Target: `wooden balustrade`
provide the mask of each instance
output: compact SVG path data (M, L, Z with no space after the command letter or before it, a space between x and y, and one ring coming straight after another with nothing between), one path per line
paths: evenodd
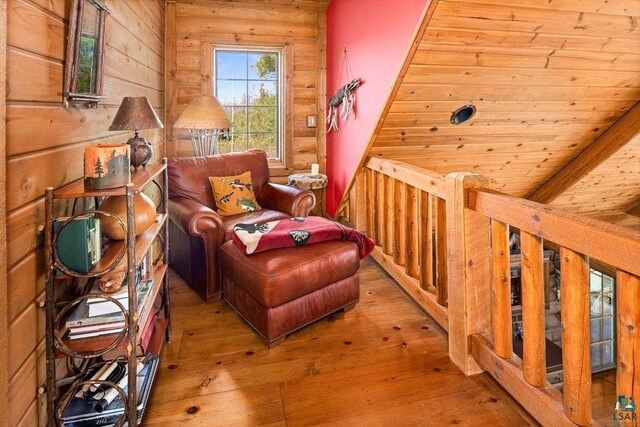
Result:
M462 173L451 174L446 177L396 161L370 157L356 182L358 203L358 224L377 244L371 256L449 333L449 356L466 375L489 371L542 425L597 425L591 415L590 290L590 265L607 265L608 273L616 275L617 333L617 395L632 397L636 403L640 398L640 260L640 232L620 227L486 189L486 180L477 175ZM563 364L563 389L562 393L546 381L543 245L550 246L561 253L561 308ZM510 227L520 232L523 341L523 359L513 355L509 239Z
M355 195L356 198L361 198L366 214L357 216L365 222L361 228L377 243L372 255L394 278L444 329L448 329L447 301L448 289L447 272L446 225L446 207L444 177L398 162L374 158L370 158L365 167L360 173L364 189L362 195Z
M640 339L636 329L640 324L640 232L555 209L540 204L484 189L471 189L468 195L468 208L491 219L492 299L492 326L490 335L478 334L472 338L473 353L482 367L494 375L498 381L514 395L526 409L542 422L557 425L596 425L591 413L590 292L590 257L617 270L617 393L637 400L640 388ZM543 267L543 238L548 239L553 247L560 252L561 266L560 302L561 308L563 368L563 391L560 395L546 380L545 357ZM511 325L509 262L506 239L509 224L520 230L522 263L521 268L523 339L523 360L514 356L510 345ZM503 360L509 365L499 365L498 360Z

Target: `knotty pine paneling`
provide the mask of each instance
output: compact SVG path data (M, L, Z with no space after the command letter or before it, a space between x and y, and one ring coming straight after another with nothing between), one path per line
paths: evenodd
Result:
M37 397L37 388L44 383L44 313L36 304L43 298L44 272L41 228L44 222L43 192L47 186L58 187L82 176L84 146L99 143L124 142L131 136L129 132L111 132L107 131L123 96L147 96L160 116L164 118L164 0L106 0L107 5L112 13L107 19L105 60L104 101L96 109L78 105L65 109L61 107L62 99L63 64L71 1L27 0L8 0L7 97L7 140L6 144L7 198L8 315L9 401L8 425L44 425L46 417L44 399ZM142 135L154 145L156 160L165 154L164 129L142 131ZM59 214L69 213L66 205L58 204Z
M485 175L493 188L518 196L525 196L543 184L605 131L640 100L640 32L636 24L640 10L632 1L579 0L511 0L504 2L485 0L439 1L397 92L392 99L389 110L371 148L370 155L400 160L445 174L456 171L467 171ZM601 173L576 185L575 191L562 200L562 205L581 211L623 209L640 186L637 174L621 180L620 170L628 171L632 166L627 162L634 154L623 149L620 154L601 166ZM469 102L477 106L476 116L464 124L454 126L448 121L452 112ZM617 189L595 199L589 198L605 187L605 181Z
M636 138L600 165L551 203L552 206L571 211L593 215L602 211L624 211L640 200L640 151L640 136Z
M221 1L187 1L177 0L175 22L176 27L175 78L171 83L175 89L175 97L168 97L167 110L176 112L172 119L177 119L192 98L201 94L201 82L207 79L202 73L202 53L201 38L209 34L233 34L238 42L254 36L267 36L288 37L293 39L293 75L290 80L293 100L292 112L293 134L291 152L292 158L288 161L290 168L286 170L272 170L272 177L285 176L296 171L309 171L311 163L318 162L317 146L324 144L324 132L306 127L306 115L317 115L319 126L324 122L320 113L324 109L319 103L323 94L319 94L319 88L324 91L324 82L318 82L325 76L318 67L322 62L317 44L324 44L324 33L323 16L328 2L299 0L265 2L244 0L231 2ZM187 132L175 130L174 134L176 139L171 152L181 156L193 155L190 139ZM173 123L167 123L169 135Z

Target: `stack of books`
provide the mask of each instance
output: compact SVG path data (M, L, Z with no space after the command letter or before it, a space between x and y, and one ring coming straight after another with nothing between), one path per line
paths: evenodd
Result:
M124 315L116 304L98 296L102 293L96 280L90 293L96 296L84 299L71 313L66 322L64 331L70 340L76 340L120 333L124 327ZM139 282L136 288L140 328L144 331L144 327L150 323L153 311L153 301L148 298L153 285L153 279L146 279ZM128 310L128 289L125 283L119 291L110 295L121 303Z
M65 427L88 427L108 425L112 425L118 421L124 412L125 403L118 392L114 394L112 389L108 389L96 396L88 396L76 395L71 398L63 411L62 418ZM137 416L138 425L141 423L157 371L159 356L148 355L138 361L137 386L138 395ZM95 369L91 369L83 376L82 380L90 380L99 369L99 365L94 365ZM124 375L118 385L127 393L127 375ZM105 401L104 397L110 395L116 396L110 401ZM124 366L127 362L121 362Z

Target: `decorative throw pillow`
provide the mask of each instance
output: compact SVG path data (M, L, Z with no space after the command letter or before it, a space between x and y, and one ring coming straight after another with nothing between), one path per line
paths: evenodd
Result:
M257 202L252 186L251 172L248 171L236 176L216 177L209 177L217 207L217 213L222 216L227 216L256 211L261 209Z

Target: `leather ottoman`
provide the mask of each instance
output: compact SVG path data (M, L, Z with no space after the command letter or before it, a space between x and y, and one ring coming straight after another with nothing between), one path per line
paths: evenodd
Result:
M245 256L232 240L226 243L221 248L221 265L223 276L223 297L256 331L270 347L281 343L285 336L334 312L353 308L359 299L359 256L357 244L347 241L335 240L296 247L277 249Z

